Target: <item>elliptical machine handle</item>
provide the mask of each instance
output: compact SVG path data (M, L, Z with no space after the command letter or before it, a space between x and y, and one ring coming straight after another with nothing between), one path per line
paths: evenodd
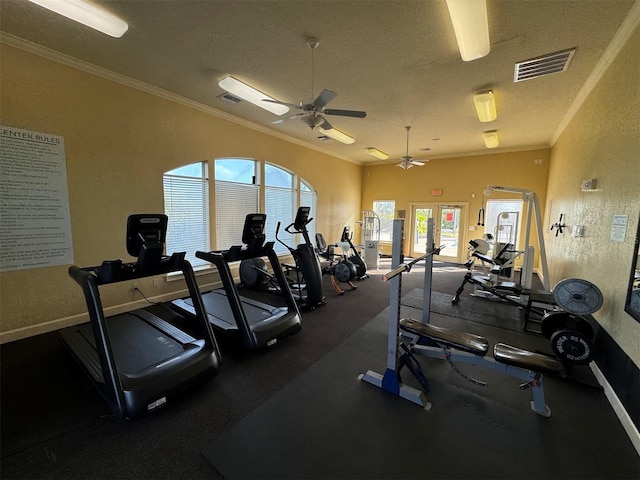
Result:
M280 230L281 222L279 221L278 220L275 232L275 236L276 240L289 250L289 252L293 255L295 251L292 247L284 243L278 236L279 230ZM290 225L284 229L289 233L291 233L288 229Z

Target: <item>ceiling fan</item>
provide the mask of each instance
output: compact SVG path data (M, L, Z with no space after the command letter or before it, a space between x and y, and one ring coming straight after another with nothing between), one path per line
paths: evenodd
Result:
M430 161L427 159L413 159L409 154L409 132L412 126L404 126L407 133L406 146L406 155L401 158L401 162L395 165L406 170L415 166L424 166L426 162Z
M263 101L285 105L298 110L302 110L302 112L271 122L274 124L280 124L290 120L299 118L312 129L318 126L325 130L329 130L333 128L331 124L325 119L323 115L329 115L344 116L362 118L366 117L366 112L354 110L328 109L324 107L338 95L334 92L325 88L311 103L300 102L299 104L294 104L268 99L263 99ZM319 41L314 38L308 38L306 43L312 50L312 68L311 91L311 98L313 98L313 70L314 66L313 57L313 51L319 46Z

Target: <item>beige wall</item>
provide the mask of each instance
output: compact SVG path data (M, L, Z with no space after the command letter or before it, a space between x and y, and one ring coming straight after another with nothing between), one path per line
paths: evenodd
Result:
M462 204L466 206L466 222L463 227L464 238L462 244L462 254L466 255L468 240L481 237L483 232L481 227L477 227L478 213L483 203L483 193L487 185L496 185L521 188L535 192L543 203L545 199L550 155L549 149L504 153L489 153L482 155L431 160L424 167L414 167L409 170L404 170L392 164L363 167L363 186L362 207L370 210L374 200L394 200L396 205L396 210L406 210L408 221L411 210L411 203L430 202L446 204ZM405 238L404 253L409 252L410 232L411 222L405 221ZM493 192L490 198L522 198L518 195ZM432 196L432 189L442 189L442 196ZM537 247L537 241L532 241L533 245ZM469 231L469 227L478 229Z
M2 44L1 51L1 125L64 136L75 263L84 266L99 264L103 259L126 258L124 238L126 217L132 213L164 211L162 175L166 171L185 164L225 156L249 157L278 164L298 174L317 189L319 206L318 230L337 237L345 224L352 224L360 209L361 167L345 161L225 120L209 114ZM0 273L0 334L3 342L85 320L85 308L79 287L67 276L67 266ZM130 285L116 285L103 289L103 302L107 308L133 301ZM183 282L163 282L157 289L141 280L141 287L154 297L184 289ZM216 280L209 276L198 280L209 282Z
M559 237L547 236L552 282L571 277L584 278L596 284L604 294L604 305L594 316L639 367L640 365L640 323L624 312L624 304L630 272L633 246L640 209L640 31L636 29L634 34L616 58L552 148L551 165L547 198L547 208L553 219L563 212L567 225L585 225L585 238L573 238L568 232ZM625 241L621 243L610 240L613 215L628 215L628 227ZM597 191L583 193L579 187L582 180L597 178Z

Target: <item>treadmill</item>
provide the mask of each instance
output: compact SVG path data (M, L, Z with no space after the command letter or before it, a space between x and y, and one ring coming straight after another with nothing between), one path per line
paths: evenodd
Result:
M302 329L300 313L276 254L273 248L274 242L265 242L264 230L266 219L266 214L257 213L246 215L242 237L243 246L233 246L227 251L196 252L196 257L209 261L216 266L224 287L202 294L202 299L208 313L209 319L214 329L239 339L246 349L262 351L274 346L278 341L288 336L297 334ZM228 263L267 256L274 271L274 275L281 290L286 306L278 307L241 296L237 289ZM181 314L196 315L192 298L173 300L172 305Z
M193 384L211 378L217 374L220 363L220 353L203 304L191 264L185 258L185 252L174 253L169 257L163 255L168 219L166 215L156 214L130 215L127 224L127 252L138 259L135 263L124 263L120 260L104 261L100 266L83 268L71 266L68 273L82 288L91 322L66 328L59 332L65 344L93 381L115 415L122 418L136 418L163 407L178 393ZM99 286L177 271L183 272L194 308L194 314L189 321L194 324L193 337L174 326L171 321L181 320L179 315L170 308L159 305L143 308L106 318L101 302Z

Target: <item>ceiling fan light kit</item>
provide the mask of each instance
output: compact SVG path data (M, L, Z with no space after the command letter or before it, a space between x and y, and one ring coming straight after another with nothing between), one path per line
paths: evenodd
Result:
M300 119L312 129L324 123L325 123L325 121L321 116L315 115L308 115L303 117Z
M218 85L228 92L259 107L269 111L277 115L283 115L289 111L289 107L285 105L276 102L273 98L268 96L254 88L242 82L231 76L228 76L219 81Z
M488 131L483 133L483 137L485 145L488 148L495 148L499 146L499 140L497 131L493 130L495 131Z
M490 45L487 12L486 0L446 0L447 5L460 53L463 61L472 61L486 56L490 51Z
M494 93L490 90L488 91L481 92L474 95L473 99L478 117L481 122L489 122L494 121L497 117L497 113Z
M28 0L33 3L89 27L113 37L118 38L122 37L128 29L128 24L119 18L112 14L95 6L80 0Z

